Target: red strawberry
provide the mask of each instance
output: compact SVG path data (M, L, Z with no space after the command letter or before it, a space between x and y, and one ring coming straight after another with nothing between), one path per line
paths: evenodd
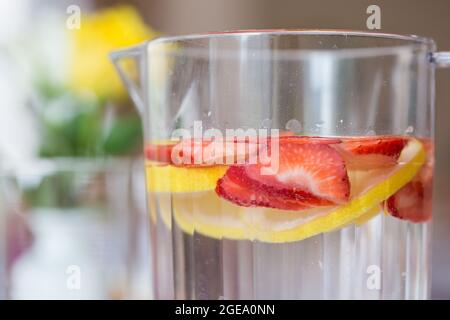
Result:
M434 156L433 144L429 141L421 140L427 153L427 161L423 166L414 179L403 187L393 195L385 201L385 206L389 214L398 218L418 223L427 221L431 218L432 210L432 190L433 178Z
M256 137L233 137L224 139L184 139L177 143L161 144L147 144L145 148L145 152L147 160L156 161L165 164L169 164L177 166L209 166L217 164L243 164L248 162L251 156L257 156L259 151L267 146L275 138L259 139ZM341 142L338 139L330 138L295 136L289 132L282 132L278 138L281 141L288 140L293 143L306 144L304 143L331 144L335 144Z
M386 201L385 206L390 215L395 217L413 222L425 222L431 218L431 193L426 188L422 182L416 180L410 182L398 191Z
M305 136L295 136L289 135L291 136L280 135L279 140L285 142L289 142L303 144L331 144L329 145L338 144L342 142L342 140L341 139L330 137Z
M346 162L347 166L351 169L368 170L376 168L395 165L400 154L408 141L408 137L392 136L370 136L366 137L348 137L342 139L343 143L336 148L340 151Z
M184 139L177 143L163 144L148 144L145 148L145 155L148 160L160 162L164 164L169 164L177 166L206 166L218 164L220 157L225 164L226 159L231 156L233 156L238 153L233 151L241 144L236 142L226 143L222 140L219 146L221 154L215 152L214 146L219 144L219 142L208 140L204 140Z
M363 137L350 137L342 139L343 143L342 147L354 154L380 154L393 157L398 158L403 148L406 144L408 140L408 137L392 136L367 136Z
M288 210L299 210L307 208L307 205L294 199L278 196L271 194L260 184L252 182L244 173L241 166L231 166L223 178L219 179L216 188L216 193L223 198L238 205L247 207L254 206L258 206Z
M350 193L350 185L343 159L335 149L325 144L307 144L280 140L278 154L271 153L272 163L277 155L278 165L278 170L271 175L262 174L263 165L259 164L237 167L231 166L223 178L219 180L216 190L218 195L237 204L249 206L253 205L292 210L308 207L330 205L347 201Z
M164 164L168 164L171 163L171 157L172 149L175 144L166 144L162 145L156 144L147 144L145 147L145 156L147 160L153 161L160 162Z
M184 139L174 146L172 150L171 157L171 164L177 166L202 166L206 165L203 155L206 148L214 142L210 140L192 139Z
M246 166L246 172L250 179L254 180L271 187L279 189L289 189L295 192L306 192L322 199L328 200L334 203L341 203L347 201L350 193L350 187L345 165L344 161L338 152L330 146L326 144L300 144L296 142L288 141L280 141L278 155L272 152L271 157L272 162L278 159L278 169L274 174L266 175L261 173L262 165L254 165Z
M248 139L241 141L237 137L227 140L195 139L184 139L177 143L165 144L148 144L145 148L145 155L148 160L160 162L164 164L169 164L177 166L209 166L219 164L229 164L244 163L248 159L250 155L258 152L258 144Z

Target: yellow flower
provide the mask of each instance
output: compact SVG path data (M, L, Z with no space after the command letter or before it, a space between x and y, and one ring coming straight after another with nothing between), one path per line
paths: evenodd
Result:
M142 20L139 15L132 7L126 6L118 6L110 8L91 14L82 15L80 29L70 30L70 35L73 47L71 51L69 76L68 83L70 88L80 93L92 93L101 98L117 98L123 95L125 91L107 55L114 49L131 46L153 38L157 36L156 32L147 27Z

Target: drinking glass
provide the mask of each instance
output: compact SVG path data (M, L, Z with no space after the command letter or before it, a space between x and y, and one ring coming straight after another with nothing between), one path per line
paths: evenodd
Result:
M5 273L8 298L15 299L123 299L147 297L149 282L142 282L140 286L135 283L138 278L145 279L138 273L140 265L146 262L140 260L143 254L136 250L143 234L147 234L136 207L140 201L132 198L133 188L139 188L141 184L133 181L133 161L126 159L103 159L59 158L34 160L17 168L5 170L0 177L0 195L2 199L1 215L6 225L2 240L6 240L5 248L7 261Z
M155 297L159 299L425 299L429 297L430 273L430 229L434 148L434 72L436 67L450 65L449 53L437 53L433 40L421 37L350 31L318 30L250 30L163 38L113 52L111 57L134 102L140 111L144 122L148 210L151 234L153 284ZM269 162L278 164L266 173L262 170Z

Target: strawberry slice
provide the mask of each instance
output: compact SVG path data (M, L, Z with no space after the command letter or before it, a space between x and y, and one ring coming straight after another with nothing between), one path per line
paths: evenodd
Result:
M271 154L272 163L277 156L278 168L272 175L265 175L262 170L263 164L236 166L232 166L217 184L216 192L220 196L239 205L250 206L261 206L289 210L297 210L314 206L326 206L344 202L348 200L350 192L350 185L343 159L338 152L327 144L310 144L294 142L287 140L280 140L279 153Z
M204 166L210 166L220 164L241 164L248 163L251 156L256 156L256 159L260 151L266 148L268 144L272 143L275 138L269 137L265 139L254 137L232 137L225 139L184 139L178 142L163 144L147 144L145 148L145 155L148 160L159 162L162 164L169 164L177 166L193 167ZM280 142L287 140L293 143L306 144L336 144L341 142L339 139L331 138L296 136L289 132L282 132L278 138Z
M337 146L337 150L339 150L344 158L349 169L360 170L366 170L395 165L400 154L408 141L408 137L394 136L370 136L366 137L352 137L342 138L343 143Z
M301 210L309 207L309 206L299 201L278 195L270 194L264 185L259 184L252 181L245 175L245 172L241 166L231 166L223 177L217 182L216 193L221 197L235 204L246 207L256 206L289 210Z
M410 182L398 191L386 201L385 205L387 212L391 215L400 219L406 220L417 223L428 221L431 217L431 194L428 188L430 187L425 187L421 181L416 180Z
M291 136L293 135L288 136L280 135L279 139L283 142L288 142L302 144L330 144L328 145L338 144L342 142L342 140L337 138L329 137L307 136Z
M211 140L191 139L183 139L173 147L171 155L171 164L175 166L205 166L206 164L203 157L204 151L209 146L213 143L215 143Z
M218 161L219 156L223 158L224 164L227 158L227 155L238 153L233 151L241 144L233 142L227 144L225 143L220 148L221 154L217 153L214 157L215 145L219 143L211 140L184 139L177 143L177 142L166 144L148 144L145 148L145 155L148 160L177 166L206 166L211 165Z
M173 144L147 144L145 147L145 151L144 149L146 159L153 161L159 162L163 164L167 164L171 163L171 158L172 148L174 147L175 143Z
M298 191L310 193L319 198L328 200L332 203L342 203L348 200L350 190L350 186L344 161L340 154L333 148L327 144L301 144L289 140L285 141L280 141L278 154L271 154L272 162L278 159L278 169L275 173L270 175L262 174L262 164L246 166L246 172L249 178L263 184L279 189L288 189L296 192Z
M389 214L395 217L417 223L428 221L431 217L432 211L432 190L433 178L434 156L433 144L429 141L422 140L423 145L427 154L427 161L412 181L407 184L385 201L385 208Z

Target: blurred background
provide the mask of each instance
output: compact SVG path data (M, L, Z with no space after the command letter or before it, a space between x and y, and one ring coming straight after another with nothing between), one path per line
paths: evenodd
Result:
M413 34L434 38L440 51L450 50L450 0L400 0L392 1L340 0L136 0L129 1L103 0L38 1L34 0L0 1L0 129L0 165L5 182L0 200L0 233L8 236L0 239L0 256L7 256L0 260L0 298L35 297L36 289L45 287L45 297L74 298L151 298L148 283L148 250L145 237L143 177L140 170L141 130L139 119L106 56L111 49L129 45L159 36L238 29L299 28L345 29L366 30L367 7L374 3L381 7L381 32ZM432 298L450 298L450 216L448 210L450 198L450 127L446 122L450 117L450 70L437 70L436 87L436 165L433 256ZM56 266L66 266L74 264L60 275L61 280L73 275L71 286L77 287L77 271L88 270L92 277L82 289L69 292L49 283L44 279L55 279ZM82 28L77 28L77 21L69 18L81 9ZM121 240L109 236L123 227ZM127 261L122 266L114 261Z

